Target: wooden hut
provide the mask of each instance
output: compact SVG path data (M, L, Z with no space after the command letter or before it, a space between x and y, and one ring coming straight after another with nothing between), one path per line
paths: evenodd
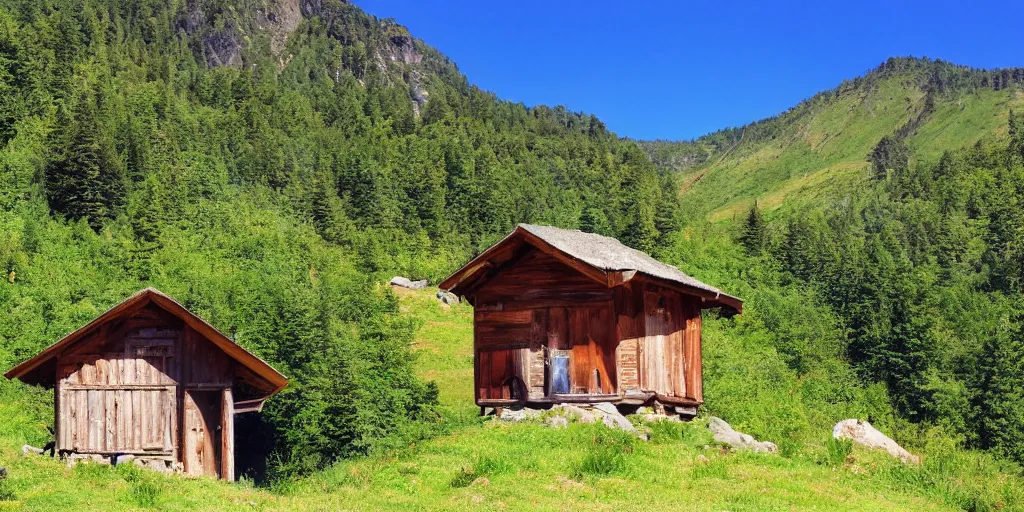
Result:
M481 407L582 402L608 402L637 405L659 403L691 415L702 402L701 309L720 308L727 314L741 313L742 301L691 277L676 268L656 260L609 237L553 227L523 224L441 283L440 287L463 297L474 306L475 402Z
M234 414L260 410L264 401L288 385L286 378L258 357L253 355L169 297L150 287L136 294L38 354L7 372L4 376L55 389L55 444L61 456L111 461L129 456L151 468L234 479Z

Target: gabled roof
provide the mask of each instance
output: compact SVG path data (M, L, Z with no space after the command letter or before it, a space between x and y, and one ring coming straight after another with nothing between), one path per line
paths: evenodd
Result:
M703 298L708 307L725 306L738 312L742 311L742 300L704 283L686 274L677 268L657 260L647 254L627 246L616 239L596 234L547 226L519 224L514 231L442 282L440 287L458 294L486 279L484 272L500 264L503 254L512 252L515 245L526 243L561 260L585 274L612 287L624 283L638 274Z
M154 288L149 287L142 290L107 311L86 325L74 331L33 357L21 363L4 374L7 379L17 378L31 384L43 381L34 370L50 362L66 349L84 338L102 324L133 314L149 304L154 304L180 319L223 351L230 357L251 371L257 376L266 381L267 385L262 391L266 394L263 399L268 398L286 387L289 380L259 357L244 349L204 320L189 311L173 299Z

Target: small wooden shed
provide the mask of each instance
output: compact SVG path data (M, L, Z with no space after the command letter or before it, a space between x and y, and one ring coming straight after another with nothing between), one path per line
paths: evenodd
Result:
M64 457L106 460L129 456L150 467L234 480L234 414L260 410L264 401L284 388L288 381L279 372L156 289L146 288L5 374L9 378L55 389L55 449Z
M701 309L720 308L729 315L742 312L741 300L693 278L675 268L606 236L546 226L520 224L513 232L441 283L440 287L463 297L474 306L475 398L480 407L577 402L609 402L634 405L660 403L691 415L702 402Z

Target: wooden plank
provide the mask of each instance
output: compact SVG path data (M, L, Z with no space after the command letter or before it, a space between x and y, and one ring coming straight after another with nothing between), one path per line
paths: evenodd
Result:
M126 445L126 433L125 404L124 406L126 390L121 389L112 390L114 405L113 403L115 428L114 431L114 446L116 450L130 449L130 445Z
M702 384L702 346L701 336L702 320L699 305L693 304L684 304L683 310L686 320L684 353L686 361L686 374L687 390L686 397L699 403L703 403Z
M105 419L104 422L104 450L115 450L118 448L116 440L117 424L115 397L117 391L112 389L103 391Z
M142 394L145 392L132 390L131 393L133 417L131 422L132 432L132 448L136 450L143 450L143 433L146 422L143 406Z
M231 388L226 388L223 392L221 425L222 435L221 460L222 464L221 475L223 479L230 481L235 481L234 454L234 413L233 406L234 402Z
M565 307L556 307L548 309L548 314L547 345L549 350L567 350L571 349L571 343L568 337L568 324L567 311Z
M88 409L88 434L87 451L93 451L104 450L105 435L104 430L105 413L103 409L105 405L103 394L104 392L100 390L90 390L85 392L87 393Z

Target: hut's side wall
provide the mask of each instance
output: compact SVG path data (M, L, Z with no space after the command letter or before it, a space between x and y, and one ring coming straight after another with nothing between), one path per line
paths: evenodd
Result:
M621 341L619 348L619 364L623 377L620 392L627 394L635 389L645 393L654 393L664 400L682 403L702 401L701 325L699 299L649 282L635 282L623 287L616 304L619 309L618 329Z

